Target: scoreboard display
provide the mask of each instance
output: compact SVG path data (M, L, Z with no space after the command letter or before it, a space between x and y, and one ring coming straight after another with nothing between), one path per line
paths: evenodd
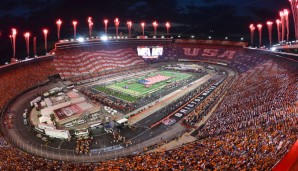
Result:
M163 47L161 46L138 46L137 48L138 56L142 56L144 58L158 58L159 55L160 57L163 53Z

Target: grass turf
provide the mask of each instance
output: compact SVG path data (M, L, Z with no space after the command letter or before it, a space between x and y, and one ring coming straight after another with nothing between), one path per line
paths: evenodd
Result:
M134 78L119 82L111 84L107 86L96 86L95 89L106 93L129 102L133 102L141 97L146 96L159 90L167 85L171 82L179 81L184 80L190 77L192 75L191 74L176 72L178 71L156 71L158 72L153 72L144 76L136 78ZM149 87L145 87L144 84L142 84L138 83L138 80L145 79L149 77L155 76L160 74L165 76L172 77L168 79L154 84ZM126 86L129 88L124 88Z

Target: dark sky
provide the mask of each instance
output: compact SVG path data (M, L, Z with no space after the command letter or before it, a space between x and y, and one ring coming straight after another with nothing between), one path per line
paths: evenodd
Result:
M170 32L185 35L196 35L199 37L204 38L210 35L216 38L221 38L227 36L237 38L243 37L248 38L249 31L247 26L251 23L264 22L271 19L274 20L278 17L278 11L285 8L291 9L288 0L141 0L108 0L104 1L100 0L0 0L0 29L1 33L0 40L0 62L6 61L11 55L11 45L8 36L13 26L18 29L17 39L17 57L22 58L25 54L25 41L23 35L24 31L31 31L32 37L36 36L41 47L43 41L42 28L49 28L49 41L55 41L57 32L55 22L57 18L61 18L63 22L61 29L61 38L68 38L73 35L73 28L71 23L73 19L78 20L77 34L86 36L88 31L87 17L92 16L94 24L94 34L99 35L103 33L103 18L110 18L110 24L115 17L119 17L120 21L120 27L122 27L123 34L126 34L126 20L132 20L134 24L143 21L149 24L156 19L162 26L165 21L171 22L173 26ZM140 24L135 24L134 28L136 35ZM160 26L159 31L166 30ZM149 27L144 30L153 30Z

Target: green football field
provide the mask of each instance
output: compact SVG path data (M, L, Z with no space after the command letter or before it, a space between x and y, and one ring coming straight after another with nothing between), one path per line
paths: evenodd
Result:
M114 83L107 86L96 86L95 89L99 90L114 96L121 99L132 102L136 100L141 97L146 96L159 90L167 85L172 82L185 80L191 76L193 76L191 74L176 72L178 71L156 71L141 77L134 78L119 82ZM157 75L161 75L169 77L171 77L166 80L152 84L150 87L145 87L145 85L138 82L138 80L146 79L147 78L156 76Z

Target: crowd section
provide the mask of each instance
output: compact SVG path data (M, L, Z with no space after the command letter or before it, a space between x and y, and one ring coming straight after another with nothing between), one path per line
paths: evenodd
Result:
M202 129L198 131L197 137L197 141L183 145L178 148L166 151L147 153L142 153L112 160L103 161L91 164L84 164L69 162L48 160L44 158L38 157L22 152L6 143L6 142L0 134L0 170L270 170L285 154L298 138L298 64L281 59L269 59L261 55L249 59L244 55L236 60L229 61L230 65L235 65L236 69L243 67L239 76L225 95L223 100ZM47 76L58 73L52 65L52 61L44 61L30 64L25 67L17 68L1 73L0 86L0 91L2 95L0 99L0 110L6 102L20 92L46 80ZM227 85L225 81L222 87L215 91L198 109L195 113L186 118L187 124L194 125L202 119L199 116L206 108L224 89ZM85 147L84 143L78 142L78 148Z
M0 109L2 109L7 102L14 97L19 93L39 83L46 81L48 76L58 73L53 65L52 60L50 61L44 61L34 62L27 64L26 63L26 67L23 66L10 68L8 67L7 66L6 70L0 73L0 91L1 95L0 102Z
M265 52L258 52L245 49L239 46L217 45L210 45L190 43L161 43L158 45L163 47L163 54L153 59L149 58L144 59L137 54L137 48L140 44L117 45L117 47L111 46L107 46L96 48L92 47L76 48L57 50L56 55L57 56L54 61L56 68L62 78L80 78L80 80L96 77L106 73L105 72L121 68L126 68L143 65L147 63L176 60L197 60L216 63L220 62L227 64L235 69L239 72L244 72L257 65L269 59L265 58L269 54Z
M196 170L270 170L285 154L298 138L298 80L298 67L297 63L292 63L276 59L275 60L266 62L245 73L241 74L227 94L214 115L211 118L197 136L199 140L172 150L147 154L141 154L120 159L100 162L97 170L111 169L112 170L128 170L132 169L139 170L183 170L183 169Z
M168 45L164 47L164 54L156 60L158 61L179 60L192 60L197 61L195 60L203 61L211 63L224 63L231 67L235 69L240 73L244 72L252 68L257 65L262 63L268 60L270 55L268 52L254 51L240 47L235 46L219 45L212 45L194 44L190 44L176 43L178 44Z
M297 136L294 130L288 130L287 132L289 136L285 141L285 135L276 129L282 127L282 123L278 125L273 125L264 128L259 126L236 132L232 134L224 134L211 137L184 145L176 149L166 151L149 153L150 154L141 154L118 159L100 162L96 170L270 170L275 163L281 156L292 144L292 142L296 140ZM295 122L293 125L288 121L284 121L292 126L297 125L298 120L297 116ZM282 144L279 143L280 140L284 140Z
M235 76L232 76L228 77L221 83L219 87L217 87L215 91L205 99L198 105L194 111L184 118L183 123L184 124L191 127L195 127L196 124L200 122L198 121L204 120L204 118L208 112L209 111L208 109L212 107L210 106L213 106L219 97L220 97L230 84L234 77Z
M56 58L54 59L54 63L59 73L62 78L67 78L74 77L82 75L92 75L104 71L133 66L144 65L144 60L136 54L138 53L131 48L118 49L108 50L110 49L101 50L97 48L74 48L70 49L57 50L56 54Z
M220 105L207 123L202 131L200 136L204 136L216 134L229 133L255 125L266 124L274 122L278 122L278 118L285 117L287 113L297 113L298 109L295 103L298 102L297 65L286 69L287 65L279 65L273 61L269 61L259 66L240 75L234 85L229 91L225 97L227 100L223 101L221 105ZM296 67L291 71L292 67Z
M6 147L0 147L1 152L0 159L0 170L16 171L33 170L51 171L66 170L83 171L94 170L94 164L83 164L71 162L58 161L50 160L43 158L30 155L10 146L7 143ZM2 138L0 138L0 143L2 140Z

